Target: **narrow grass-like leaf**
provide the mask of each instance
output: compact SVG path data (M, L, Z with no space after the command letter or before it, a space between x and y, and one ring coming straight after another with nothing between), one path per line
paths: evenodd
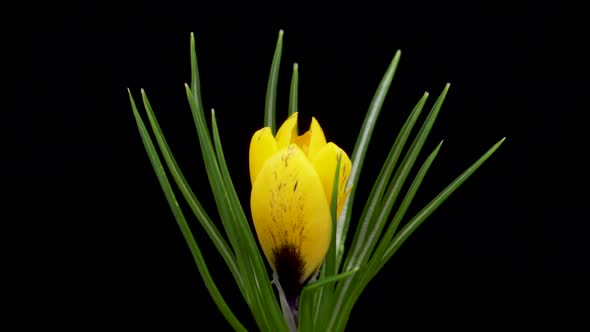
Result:
M326 298L324 295L325 288L321 288L313 293L313 302L312 321L315 327L321 325L322 313L327 310L324 305ZM321 267L320 274L322 276L325 276L326 265L325 267L324 263Z
M232 189L228 191L223 178L229 179L229 173L226 165L219 165L213 148L209 131L206 124L203 107L201 100L199 75L194 37L191 33L190 53L191 63L191 84L194 90L185 85L187 96L195 124L208 177L222 222L235 253L237 262L246 284L244 297L250 306L260 328L283 329L284 321L280 314L274 293L266 274L266 269L248 225L248 222L244 214L232 184ZM239 211L231 208L240 206ZM282 31L278 38L282 40ZM259 283L259 278L266 282ZM270 314L269 321L266 313ZM247 233L251 236L242 236ZM262 292L256 292L257 288ZM223 172L228 176L224 177ZM220 151L220 147L216 150Z
M269 316L274 322L275 326L279 326L283 324L283 317L280 312L276 298L268 280L262 257L256 245L254 236L249 226L230 175L224 155L214 110L211 110L213 140L218 162L222 176L225 181L226 194L230 203L229 205L230 211L237 225L237 228L241 239L248 244L251 260L251 272L255 282L253 293L259 297L262 307L258 308L260 316ZM264 280L260 283L259 277Z
M382 265L395 253L404 242L421 224L428 217L458 188L496 151L506 138L504 137L493 146L471 166L459 176L440 193L409 221L395 237L384 254L382 260Z
M337 220L337 211L340 173L341 161L341 155L338 155L337 163L335 172L331 197L330 212L332 221L332 227L331 238L328 252L327 253L324 262L321 267L320 274L320 280L326 280L337 273L336 258L335 232ZM312 317L316 324L320 311L326 309L326 304L330 302L332 297L333 289L320 289L315 295L313 299L316 308L315 313Z
M359 177L373 130L390 86L399 63L401 52L398 50L392 60L378 87L369 107L355 146L352 157L352 168L350 173L347 187L353 186L346 202L343 207L337 229L336 238L336 244L339 251L338 256L342 256L345 242L350 222L352 206L354 199Z
M211 140L209 131L207 127L201 98L199 73L194 36L191 32L190 39L191 84L191 88L185 83L185 89L198 136L204 163L217 208L218 212L221 217L224 228L236 255L236 258L241 271L244 271L243 259L240 259L241 251L234 224L229 222L228 202L224 195L225 190L223 181L220 170L218 166Z
M313 331L319 330L317 325L313 323L312 314L314 308L312 300L313 293L319 290L323 287L350 277L357 272L360 268L354 268L352 270L325 278L311 283L304 287L301 293L300 300L299 326L300 332Z
M236 222L235 213L231 208L231 204L227 194L223 177L216 159L216 155L212 145L211 139L204 115L204 111L201 99L199 73L194 36L191 32L190 45L191 75L191 88L185 84L186 94L197 131L203 159L217 208L227 235L236 255L237 263L244 279L243 295L251 310L257 323L261 328L268 327L270 323L266 318L260 294L256 292L256 284L252 271L253 267L249 256L252 252L247 249L249 242L240 236L239 222ZM264 263L255 259L256 273L264 270ZM271 288L264 293L272 292Z
M230 202L223 178L217 160L207 128L202 110L197 109L197 104L189 87L185 83L185 88L190 107L194 117L204 162L207 172L218 211L235 253L238 265L245 279L246 285L245 289L247 293L244 297L251 300L251 304L250 308L259 326L262 327L271 326L264 312L262 301L260 295L256 290L254 279L250 264L250 251L248 247L248 241L241 236L240 226L233 209L231 207Z
M361 268L354 268L349 271L348 271L319 280L309 284L309 285L305 286L302 292L308 290L306 291L311 291L316 289L320 287L326 286L327 284L336 282L346 278L350 277L357 272Z
M276 109L277 89L279 74L280 62L282 53L283 37L284 31L280 30L271 66L267 88L265 106L264 127L270 127L273 134L273 136L276 132Z
M351 289L346 300L346 307L343 312L350 312L362 292L380 267L382 253L390 243L390 239L393 235L400 221L409 207L426 174L432 164L438 153L442 144L442 140L423 163L416 175L406 195L382 239L374 254L366 265L364 265L364 272L361 277L356 280Z
M201 98L199 73L196 52L194 33L190 33L190 52L191 74L191 82L190 86L193 93L193 97L196 103L197 109L203 112L203 106Z
M352 159L352 167L348 182L348 186L352 186L350 193L343 207L338 225L336 237L336 242L338 250L337 257L343 256L344 247L351 217L352 206L354 199L361 169L363 164L370 139L379 114L399 63L402 51L398 50L393 58L378 87L372 100L366 115L353 152ZM338 314L343 304L346 289L335 293L336 299L334 310L327 327L332 331L338 319ZM348 287L349 283L345 281L343 287ZM338 261L342 261L339 257Z
M211 112L212 130L213 142L222 180L225 188L224 193L229 203L228 206L233 218L236 222L236 224L240 237L245 240L252 239L254 238L250 228L248 227L248 223L230 175L225 159L218 129L215 112L212 108Z
M382 238L377 249L371 259L371 260L378 259L380 262L384 250L387 248L396 232L399 225L417 192L426 174L437 155L444 141L441 141L425 161L415 177L402 202L398 208L394 216Z
M224 181L226 192L231 210L235 213L236 218L240 221L238 225L241 231L241 236L250 243L254 247L256 247L255 238L248 224L248 221L232 181L225 159L222 147L214 109L211 112L212 123L213 141L218 162L222 178ZM259 256L262 261L262 257L257 249L252 251Z
M336 236L335 232L338 218L337 213L338 200L339 184L341 161L341 155L338 155L337 160L337 164L333 184L333 188L331 198L331 205L330 207L332 223L332 228L330 244L328 252L326 256L324 264L326 264L325 275L322 276L322 279L335 275L337 273L336 258L336 247L335 240Z
M209 130L206 124L200 90L200 83L194 36L191 32L190 45L191 75L191 88L185 83L185 90L197 132L203 158L206 170L220 216L226 220L228 219L227 206L229 204L224 197L225 188L214 150L212 144ZM236 253L239 254L236 247L235 230L231 225L224 226Z
M237 226L232 222L230 222L231 218L228 199L225 191L225 187L215 154L202 111L198 108L197 104L189 87L185 83L185 88L190 107L194 118L204 163L212 191L216 204L219 213L225 230L236 255L238 265L241 261L240 256L243 252L243 243L238 236ZM239 269L244 270L242 266Z
M244 283L235 261L235 256L217 228L207 214L189 185L179 167L168 145L154 113L146 93L141 89L142 98L147 115L161 152L171 174L189 206L201 224L207 234L221 255L228 266L240 289L244 288Z
M348 317L354 304L368 283L378 272L400 247L411 234L460 186L495 152L505 139L503 138L493 146L471 166L459 176L440 193L409 221L387 246L380 258L376 253L370 264L364 272L362 278L356 279L355 288L347 294L345 301L346 303L342 305L342 310L338 313L338 317ZM341 321L335 321L333 328L339 331L343 329L346 323ZM426 173L426 167L427 160L420 171Z
M313 313L316 308L314 298L314 294L309 292L305 292L305 287L300 297L299 308L299 320L298 324L299 332L304 332L313 331L313 327L319 325L315 322Z
M360 253L351 253L357 257L355 261L351 260L348 266L360 266L367 261L370 254L377 242L397 196L419 153L435 121L444 100L450 84L447 84L431 110L400 165L393 178L392 183L388 188L382 204L379 208L379 214L375 219L366 239L360 248ZM350 302L352 298L351 294L354 290L352 283L363 276L361 275L343 282L341 286L336 290L335 312L347 312L351 309L352 305ZM333 317L329 327L333 328L339 323ZM340 313L335 315L342 315Z
M196 126L203 159L218 212L235 254L237 263L246 284L244 298L250 301L250 308L259 326L267 326L270 324L263 313L262 305L259 294L255 291L253 276L250 270L249 261L249 253L247 242L240 235L239 225L231 208L224 181L218 163L202 110L198 108L198 105L190 88L185 83L185 89L186 93Z
M405 122L396 139L393 145L368 198L359 221L344 267L344 271L348 270L357 263L358 257L365 242L369 230L373 224L371 221L375 213L380 210L383 195L389 182L392 173L397 163L398 159L413 128L424 106L429 94L425 93L421 99L417 103Z
M289 103L288 114L289 116L293 114L294 113L298 112L298 82L299 78L298 69L298 64L294 62L293 69L293 74L291 82Z
M371 216L371 218L361 221L369 223L369 232L367 232L367 236L360 241L361 247L360 251L357 255L355 261L351 261L351 266L356 266L367 261L381 234L386 221L388 220L390 213L403 186L407 177L412 169L415 161L420 153L424 143L430 132L441 108L450 86L448 83L433 106L430 112L396 172L381 204L378 208L378 213L376 217Z
M143 143L157 177L182 234L189 247L190 251L206 286L215 303L230 325L237 331L247 331L239 321L228 306L216 286L207 268L206 264L196 241L193 236L175 197L171 186L157 152L144 123L140 116L133 98L130 91L128 91L133 112Z

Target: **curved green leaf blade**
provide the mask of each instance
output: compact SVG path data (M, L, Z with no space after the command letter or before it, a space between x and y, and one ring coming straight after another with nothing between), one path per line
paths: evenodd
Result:
M493 146L472 165L459 176L440 193L427 205L411 219L395 237L382 257L382 264L384 264L399 248L405 241L422 223L429 216L458 188L496 151L506 138L504 137Z
M411 203L432 163L436 157L444 141L441 141L425 161L415 177L402 202L398 208L394 216L380 242L379 245L371 259L372 260L376 259L380 260L385 249L388 246L396 232L399 225Z
M194 100L195 100L196 108L201 112L203 112L203 104L202 104L200 88L201 88L199 74L197 59L195 42L194 33L190 33L190 52L191 74L191 83L190 85Z
M237 226L237 230L241 239L247 244L246 246L250 260L250 265L252 277L255 282L252 285L252 293L257 298L256 302L261 304L256 309L258 312L257 316L264 317L265 322L271 319L275 327L282 326L285 322L270 283L266 274L266 270L262 256L256 245L256 241L247 220L231 178L224 155L214 110L211 110L213 140L218 162L225 185L226 194L229 201L229 209Z
M385 192L391 176L407 140L424 106L429 95L426 91L417 103L401 129L378 176L363 210L356 229L343 270L345 271L351 268L356 262L361 252L364 245L366 245L366 239L369 229L373 227L374 214L378 212L381 208L382 198Z
M323 287L350 277L356 273L360 268L354 268L352 270L325 278L311 283L304 287L301 294L300 299L299 327L301 332L320 330L317 325L313 324L313 304L314 304L312 296Z
M269 323L262 311L262 305L256 289L253 273L251 271L249 252L247 248L247 242L240 237L239 223L235 221L235 216L231 208L225 185L213 146L211 137L209 135L203 112L199 107L190 88L185 83L185 89L187 97L193 116L198 136L205 167L219 215L236 257L237 264L246 284L244 298L249 302L253 315L259 326L268 326Z
M284 30L280 30L271 66L267 88L265 104L265 108L264 127L270 127L273 134L273 136L276 132L276 109L277 89L279 74L280 63L282 51L283 39Z
M364 267L364 272L361 277L356 280L348 294L343 312L350 312L356 301L372 278L374 277L380 267L382 253L390 243L391 238L395 232L400 221L409 207L425 176L437 155L443 142L441 141L433 151L423 163L410 186L406 195L382 239L381 240L378 247L367 264Z
M369 107L355 146L352 157L352 168L350 173L347 187L352 186L349 196L343 207L338 225L336 236L336 244L339 252L337 256L342 256L345 242L350 222L352 205L354 200L356 190L359 177L368 147L371 136L379 114L399 63L402 52L398 50L392 60L378 87Z
M390 213L403 186L407 177L412 169L415 161L420 153L423 146L437 117L446 97L450 84L447 84L436 101L417 135L396 172L391 183L388 187L382 203L377 210L377 216L370 215L367 219L361 221L363 226L368 225L369 230L363 238L359 237L359 251L352 252L354 258L348 263L352 266L358 266L367 261L381 234L386 221L389 217ZM361 231L365 230L362 227Z
M130 91L128 91L133 112L143 143L157 177L182 234L186 241L203 280L211 296L221 312L231 326L237 331L247 331L239 321L228 306L219 291L209 272L200 250L193 236L175 197L171 186L168 180L162 164L144 123L140 116Z
M293 114L294 113L298 112L298 80L299 82L298 64L294 62L293 69L293 74L291 82L290 92L289 107L288 114L289 116Z
M331 204L330 211L332 219L332 226L331 239L329 249L325 259L324 264L326 265L325 274L322 275L322 279L335 275L337 273L336 258L336 247L335 240L336 236L335 231L337 223L337 207L339 187L340 172L341 162L341 155L338 155L336 168L334 177L332 194L331 197Z
M154 113L146 93L141 89L142 98L146 112L157 142L168 168L185 199L207 234L223 258L237 282L240 289L244 287L243 279L236 264L234 255L229 246L202 206L186 180L175 159L168 145Z

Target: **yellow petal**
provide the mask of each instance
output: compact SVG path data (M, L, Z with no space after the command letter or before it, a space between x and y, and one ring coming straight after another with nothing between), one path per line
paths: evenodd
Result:
M315 156L326 144L326 139L323 131L321 127L317 121L313 116L312 119L310 129L311 135L309 143L309 148L307 154L309 159L312 160Z
M322 129L316 119L312 117L310 129L303 134L294 139L293 142L298 145L308 157L311 161L315 155L321 148L326 145L326 140Z
M312 163L322 182L327 201L331 202L334 178L337 164L338 156L341 155L341 160L338 184L338 217L340 213L349 191L348 192L346 187L351 168L351 162L345 151L340 148L333 143L330 142L317 152L315 156L312 160Z
M254 183L257 176L264 164L269 158L271 156L278 151L277 145L275 140L269 127L265 127L257 131L253 136L250 144L249 159L250 176L252 184Z
M293 113L282 125L277 132L276 136L276 140L278 148L281 149L287 146L293 142L297 137L298 133L297 126L298 117L297 113Z
M296 271L300 282L306 280L321 264L328 250L332 231L329 206L325 196L320 178L303 152L295 144L291 144L269 158L258 175L253 185L251 197L251 208L254 225L259 241L267 259L274 270L281 274L277 269L285 264L280 253L288 251L291 255L300 260L300 266L290 267L290 271Z
M309 130L305 132L305 134L298 136L295 140L294 138L293 143L297 145L306 156L308 155L307 153L309 150L309 142L311 137L311 133Z
M304 153L308 157L309 145L311 137L311 133L312 132L308 131L304 133L305 134L299 136L293 140L293 143L297 145Z

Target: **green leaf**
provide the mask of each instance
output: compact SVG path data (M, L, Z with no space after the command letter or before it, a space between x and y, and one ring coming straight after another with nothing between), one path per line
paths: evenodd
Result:
M357 279L355 284L356 288L354 291L348 292L344 298L338 298L344 302L339 306L340 310L334 311L334 315L342 320L333 320L329 330L339 331L343 329L346 323L342 318L348 316L361 291L372 278L393 255L411 234L459 187L495 152L505 139L503 138L491 148L471 166L458 177L408 222L389 244L379 262L379 257L375 256L375 265L367 268L368 272L364 274L362 279Z
M330 202L330 207L332 222L332 228L330 245L320 271L320 280L326 280L337 274L336 257L335 232L337 220L337 212L338 200L339 184L341 161L341 155L338 155L337 163L334 177L332 194ZM313 302L316 309L315 313L310 318L314 320L317 326L317 321L321 312L328 310L328 303L332 302L333 288L329 288L327 289L321 289L314 295Z
M330 208L332 220L332 226L331 239L329 249L324 262L326 266L325 275L322 276L322 279L335 275L337 273L336 258L336 245L335 240L336 236L335 232L337 224L337 212L338 200L339 184L341 161L341 155L339 154L337 158L337 162L335 174L333 184L333 188L331 198L331 206Z
M173 191L156 150L145 125L140 116L130 91L128 91L133 112L143 143L157 177L182 234L189 247L191 253L203 280L211 296L219 309L231 326L237 331L247 331L244 327L238 320L230 309L217 288L207 268L206 264L196 241L193 236L175 197Z
M203 104L202 104L200 88L201 87L200 82L196 51L194 33L190 33L190 52L191 74L191 84L190 86L193 93L193 97L195 101L197 110L203 113Z
M425 93L421 99L417 103L400 131L378 176L364 208L356 230L354 236L344 267L344 271L351 269L354 265L358 265L357 261L364 245L366 245L366 239L369 230L374 224L374 214L380 210L381 206L382 198L395 166L409 136L424 106L429 94Z
M196 127L202 154L210 184L221 220L234 251L239 269L244 279L245 286L241 289L244 297L249 306L260 329L280 330L286 325L281 315L269 281L264 263L256 246L255 240L249 231L249 226L232 185L229 191L226 182L229 178L226 165L219 165L217 156L212 144L210 135L207 127L200 95L200 88L195 44L193 35L191 35L190 55L191 61L191 83L195 90L191 90L185 83L186 94ZM221 153L220 142L216 150Z
M212 144L209 131L207 127L202 103L201 99L199 74L195 42L193 32L190 36L191 83L192 89L185 83L185 90L197 132L202 155L206 171L216 204L218 212L221 217L224 228L236 255L238 264L242 272L246 269L242 259L240 259L240 243L233 223L229 222L230 216L228 210L228 202L224 194L225 188Z
M428 116L405 156L400 166L397 170L388 188L381 204L377 209L378 213L376 217L372 214L366 219L360 222L369 224L369 230L364 238L359 236L360 250L355 258L350 261L350 266L358 266L367 261L381 234L386 221L403 186L407 177L412 169L415 161L420 153L424 143L429 134L447 94L450 85L448 83L433 106Z
M236 224L233 220L231 212L229 199L226 192L225 183L216 157L208 127L205 120L204 111L201 100L198 65L197 61L194 34L191 34L190 52L191 66L191 83L195 90L185 84L185 90L197 132L199 142L206 171L216 204L218 212L221 217L222 223L234 250L239 267L241 271L247 271L247 266L246 261L243 256L248 251L243 250L244 245L242 240L240 239Z
M313 331L322 330L314 323L313 314L314 304L313 300L314 293L318 291L323 287L337 282L350 277L357 272L360 268L354 268L352 270L325 278L311 283L305 286L302 291L300 298L299 326L300 332Z
M355 146L351 161L352 167L348 182L348 186L352 186L347 200L343 207L338 225L336 236L336 244L339 251L338 256L340 258L343 254L343 250L350 222L352 207L359 177L373 130L390 86L399 63L401 52L398 50L392 60L378 87L369 107ZM338 261L342 259L338 258Z
M279 74L280 63L282 51L283 37L284 32L280 29L271 67L267 89L265 107L264 127L270 127L273 134L273 136L276 132L276 107L277 89Z
M157 120L145 91L141 90L143 103L155 137L169 170L185 199L207 234L225 261L234 277L241 290L244 286L244 281L238 269L233 252L214 224L211 220L188 184L175 159L168 145Z
M274 320L274 326L281 326L284 322L275 296L267 277L263 259L258 248L253 234L250 228L231 178L224 155L214 110L211 111L213 140L218 162L225 185L225 191L229 203L229 207L232 218L236 224L239 236L247 245L251 262L251 272L254 280L252 293L259 298L260 306L258 315L262 317L270 315L270 319Z
M429 156L423 164L414 179L403 200L395 214L380 242L378 247L373 255L372 260L380 260L385 249L390 243L399 225L417 192L426 174L437 155L442 145L443 141L442 140L435 149Z
M243 253L243 245L238 236L237 226L231 222L231 218L229 204L225 191L225 187L212 144L202 110L198 108L197 104L189 87L185 83L185 88L190 107L193 115L201 148L201 152L210 184L217 208L223 224L224 228L236 255L238 264L244 264L240 257ZM244 270L244 266L240 266L240 270Z
M472 165L459 176L440 193L409 221L395 237L385 252L382 258L381 266L394 254L405 241L422 223L428 217L458 188L496 151L506 138L504 137L493 146Z
M237 262L241 272L245 279L246 285L245 289L247 294L244 296L247 301L250 300L250 308L258 324L261 328L270 326L271 324L266 316L260 295L256 290L258 286L255 281L255 274L260 273L252 269L251 252L249 249L249 241L241 236L240 221L236 217L229 198L213 146L207 129L203 112L199 109L191 91L189 87L185 83L185 88L188 101L195 120L205 166L218 211L221 217L222 223L225 229L236 256Z
M394 234L398 224L405 214L424 178L427 172L438 153L442 144L442 140L428 157L421 166L400 206L382 239L375 253L364 267L362 275L352 284L351 289L347 294L342 316L351 311L358 298L369 282L375 275L382 265L380 266L382 254L381 254L390 243L390 239Z
M371 217L371 219L363 219L360 223L369 222L367 235L363 238L359 236L357 242L359 245L355 251L351 251L350 258L347 262L345 269L361 265L367 261L381 234L385 221L388 217L390 212L403 184L413 165L435 121L443 102L449 87L448 83L447 85L435 103L423 125L405 156L401 164L393 178L391 183L387 189L385 197L375 210L379 213L377 217ZM359 283L362 285L366 272L351 279L345 281L336 289L333 317L343 317L349 313L355 301ZM337 322L335 318L332 318L330 323L329 328L338 330L344 327L345 322Z
M294 62L293 69L293 74L291 82L290 92L289 107L288 115L290 116L294 113L298 112L298 76L299 78L298 71L298 64Z
M339 274L328 277L324 279L313 282L306 286L302 292L308 290L306 291L311 291L327 285L344 279L350 277L357 272L360 268L354 268L349 271L344 272Z

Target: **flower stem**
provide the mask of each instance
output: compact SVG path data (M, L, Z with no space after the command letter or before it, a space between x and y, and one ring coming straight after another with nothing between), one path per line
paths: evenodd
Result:
M278 274L275 270L273 273L273 278L272 282L278 290L281 308L286 321L290 332L298 332L298 327L297 323L298 321L298 310L299 294L297 294L295 298L289 299L283 289L280 283Z

